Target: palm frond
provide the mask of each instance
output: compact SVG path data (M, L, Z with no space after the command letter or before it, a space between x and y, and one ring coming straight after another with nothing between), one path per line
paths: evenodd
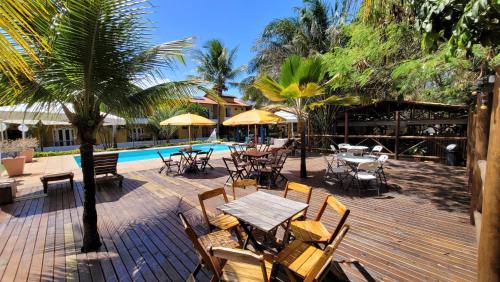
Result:
M360 98L357 96L340 97L335 95L333 95L321 101L315 102L314 102L309 105L309 110L313 110L318 107L322 107L328 104L328 105L332 105L346 107L354 105L360 104Z
M277 82L267 75L263 75L263 76L258 77L254 83L254 86L258 89L270 100L276 102L284 101L286 100L281 94L284 88L281 84Z

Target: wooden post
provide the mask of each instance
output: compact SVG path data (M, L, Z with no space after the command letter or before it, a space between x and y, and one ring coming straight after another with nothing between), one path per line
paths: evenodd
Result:
M344 120L344 143L349 143L349 114L346 110Z
M395 124L396 122L395 129L395 147L394 152L396 161L399 157L398 155L399 153L399 143L400 125L400 113L401 112L397 111L395 113Z
M475 120L473 129L474 133L474 146L471 152L474 154L471 165L472 167L472 173L469 177L469 181L471 194L471 211L470 209L472 223L474 224L473 217L474 219L473 212L476 211L481 204L479 201L480 195L482 188L482 181L480 176L480 172L476 165L479 160L485 160L487 159L490 116L491 104L489 105L487 109L481 109L481 96L479 93L477 96Z
M494 84L492 110L489 135L489 147L487 160L486 175L483 199L482 220L479 247L478 273L479 281L500 281L500 183L500 145L500 107L500 66L496 66L496 78Z

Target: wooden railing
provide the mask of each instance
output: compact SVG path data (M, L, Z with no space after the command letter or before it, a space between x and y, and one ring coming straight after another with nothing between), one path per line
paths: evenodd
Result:
M443 163L446 162L446 146L450 144L457 144L460 149L460 156L462 160L466 160L467 154L466 155L467 137L441 136L398 136L376 135L348 135L348 143L358 145L365 145L371 147L377 145L383 146L383 152L392 156L397 159L401 158L408 159L431 160ZM329 151L331 144L345 143L345 135L311 135L307 137L309 150L322 151ZM414 151L415 148L423 148L423 150Z

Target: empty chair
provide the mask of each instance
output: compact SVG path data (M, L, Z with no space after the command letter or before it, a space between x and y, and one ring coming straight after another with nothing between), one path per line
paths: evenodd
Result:
M218 188L198 194L200 204L205 221L209 231L211 231L216 228L224 230L232 229L239 225L238 220L234 217L230 215L224 214L220 214L215 216L209 217L204 203L206 200L222 196L225 203L228 203L228 199L224 188Z
M331 143L330 147L332 151L333 154L337 154L339 151L340 150L336 150L338 149L332 144Z
M303 281L307 282L318 281L323 281L324 276L330 269L334 254L349 229L349 225L343 225L338 234L332 243L327 245L325 249L322 250L299 240L294 241L278 253L276 260L276 262L283 266L288 277L288 281Z
M184 158L183 153L179 152L170 154L168 159L165 159L160 152L159 150L157 153L161 158L164 164L164 166L160 169L159 173L160 173L165 169L166 175L170 172L172 172L172 168L176 168L176 173L179 174L182 169L183 162ZM176 158L174 160L173 156L174 157Z
M328 245L330 244L340 231L346 220L350 212L341 202L331 195L327 195L323 204L317 215L315 220L295 221L291 222L291 229L295 238L305 242ZM329 207L339 216L339 220L334 231L330 232L321 221L321 219L327 207Z
M344 152L347 151L347 150L350 146L350 144L344 143L339 143L338 146L339 150Z
M264 152L269 150L270 145L268 144L261 144L259 148L259 152L260 151Z
M385 155L380 155L377 161L379 162L379 170L377 171L379 175L381 183L382 181L382 176L384 182L386 186L387 184L387 182L385 174L384 169L383 170L385 164L389 157L388 156L388 155L383 154Z
M378 195L380 195L380 186L378 182L379 178L378 173L380 165L379 161L372 161L370 162L360 163L355 170L351 171L350 174L352 178L351 182L355 181L358 187L359 194L361 194L361 186L364 186L366 190L376 190ZM369 183L375 179L376 184L374 189L370 189Z
M258 189L259 191L257 181L256 179L241 179L239 180L233 181L232 186L233 199L236 200L236 189L238 188L245 189L248 187L253 187L257 193Z
M212 247L217 247L222 246L232 248L237 248L241 247L240 243L233 239L230 232L223 230L217 231L200 236L198 236L188 221L183 213L179 212L178 214L185 232L192 244L198 256L199 261L192 274L192 281L196 281L196 276L203 266L207 267L212 273L211 281L217 281L220 276L220 261L216 258L212 256L208 250Z
M340 184L342 184L344 178L347 174L349 170L347 166L342 163L342 166L341 164L338 160L336 155L332 155L331 159L329 160L327 156L328 155L323 154L323 158L326 165L326 167L324 177L327 178L333 177L335 180L339 181Z
M262 281L266 282L270 281L273 261L271 256L265 255L259 255L247 250L235 249L224 247L212 247L209 252L212 256L226 261L220 272L220 277L219 281Z
M199 167L200 171L205 172L206 172L206 167L208 166L213 169L209 162L212 154L214 150L215 149L211 148L206 152L202 152L198 153L196 161L197 165L199 165Z
M292 182L288 181L285 187L285 189L283 197L286 198L290 195L289 194L290 191L294 191L305 195L306 200L304 202L308 204L310 203L310 201L312 193L312 189L309 185L301 184L296 182ZM292 220L304 220L306 219L307 211L307 207L306 209L292 217Z
M378 158L378 155L382 152L383 148L383 146L379 145L375 145L377 146L374 146L368 155L369 157Z
M234 159L233 158L229 158L223 157L223 161L225 165L229 175L224 185L227 185L230 180L235 181L239 179L243 179L245 175L246 171L245 167L238 167L235 163Z

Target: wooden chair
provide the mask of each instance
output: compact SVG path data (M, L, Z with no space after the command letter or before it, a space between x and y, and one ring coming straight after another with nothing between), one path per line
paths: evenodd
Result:
M229 175L224 185L224 186L228 184L229 180L235 181L239 179L243 179L245 175L246 170L243 167L239 167L235 164L234 159L230 158L223 157L223 161L225 165Z
M240 188L245 189L248 187L254 187L256 192L260 189L258 187L257 180L256 179L243 179L239 180L233 181L232 186L233 200L236 200L236 188Z
M283 197L286 199L290 190L298 192L306 195L306 199L305 203L309 204L310 202L311 197L312 193L312 189L310 186L302 184L296 182L292 182L288 181L285 187L285 189ZM307 212L307 207L305 210L297 214L292 217L292 220L305 220Z
M340 230L338 235L332 243L326 246L325 250L322 250L299 240L296 240L286 247L277 255L276 262L285 267L285 271L289 281L297 281L297 277L306 282L321 281L323 277L328 271L333 260L333 255L336 250L349 229L349 225L344 225Z
M212 247L210 250L210 254L214 257L226 260L225 264L221 270L220 281L261 281L268 282L271 278L273 259L266 255L259 255L247 250L227 248L228 247Z
M186 218L183 213L179 212L178 215L184 228L185 232L192 244L198 255L199 262L191 275L192 281L195 281L196 276L203 266L209 268L213 275L212 276L211 281L218 281L220 274L220 261L209 253L210 247L226 246L224 247L238 248L242 246L231 237L231 233L225 230L222 230L206 234L207 235L198 236Z
M291 222L291 230L296 239L306 242L313 243L317 245L322 244L326 245L331 244L344 224L350 212L344 205L331 195L327 195L323 204L317 215L315 220L295 221ZM332 208L340 218L340 219L334 232L330 233L321 221L321 219L327 207Z
M205 206L204 201L210 199L220 196L222 196L225 202L228 203L228 199L224 188L218 188L199 194L198 195L199 200L202 211L204 217L209 231L211 231L216 228L223 230L233 229L239 225L238 220L234 217L230 215L224 214L220 214L210 218L207 213ZM236 233L239 234L237 230L236 229Z
M206 172L206 167L207 165L211 168L213 169L209 162L212 154L214 150L215 149L211 148L206 152L202 152L198 153L196 162L200 167L200 171L207 173Z
M98 154L94 155L94 171L96 178L95 180L96 184L106 182L113 182L118 181L121 188L124 177L117 173L118 153L109 153L107 154ZM101 175L101 177L96 177Z

